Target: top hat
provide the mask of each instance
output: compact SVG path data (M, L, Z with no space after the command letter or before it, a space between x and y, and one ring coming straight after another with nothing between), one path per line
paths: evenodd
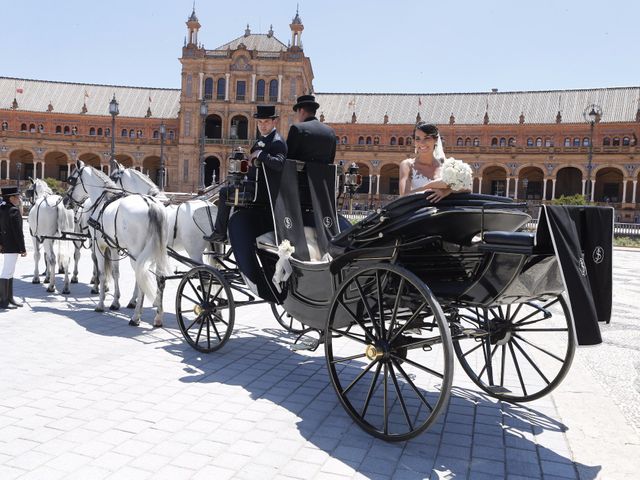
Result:
M254 118L259 119L273 119L278 118L274 105L256 105L257 112L253 116Z
M296 111L300 108L306 106L310 107L314 110L317 110L320 106L315 100L315 96L311 95L303 95L297 98L297 103L293 106L293 110Z
M9 186L7 187L3 187L0 189L1 191L1 195L4 196L8 196L19 195L19 191L17 187L18 186Z

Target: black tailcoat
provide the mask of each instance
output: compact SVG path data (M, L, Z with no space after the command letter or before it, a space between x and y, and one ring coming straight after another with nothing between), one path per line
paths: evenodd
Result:
M23 220L19 209L10 203L6 202L0 206L0 245L2 248L2 253L22 253L26 251L23 230Z
M336 151L336 136L333 129L324 124L314 117L311 117L302 122L296 123L291 126L287 138L288 154L288 158L308 162L312 162L326 164L330 164L334 162Z

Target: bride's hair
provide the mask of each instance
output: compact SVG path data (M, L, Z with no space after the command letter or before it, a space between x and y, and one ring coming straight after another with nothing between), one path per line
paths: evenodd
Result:
M440 136L439 131L436 125L421 121L416 124L415 130L419 130L426 135L434 137L436 140L436 144L434 148L433 156L437 160L442 164L446 158L443 148L442 141Z

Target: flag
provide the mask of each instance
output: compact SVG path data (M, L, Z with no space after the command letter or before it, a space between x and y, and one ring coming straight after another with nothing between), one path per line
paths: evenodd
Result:
M24 91L23 88L16 88L16 92L19 94L23 94Z

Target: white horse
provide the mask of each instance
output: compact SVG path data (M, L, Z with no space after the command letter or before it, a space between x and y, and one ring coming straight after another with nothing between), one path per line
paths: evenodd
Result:
M130 325L139 325L145 295L154 298L156 313L153 324L156 328L162 326L163 309L162 304L163 282L156 282L156 289L151 274L148 269L151 264L155 265L155 273L157 278L168 275L168 260L166 248L166 214L161 204L151 197L139 195L120 196L117 192L118 188L112 180L99 170L78 161L75 169L68 180L70 187L67 194L75 204L81 204L88 197L91 201L86 213L89 217L88 224L93 227L93 242L96 253L100 278L100 289L99 302L95 310L104 312L106 270L105 255L109 258L113 250L124 251L129 255L137 283L140 287L133 316L130 321ZM117 275L114 267L114 301L112 308L119 308L119 289L117 285Z
M65 208L62 196L54 194L50 187L42 179L36 179L27 190L27 196L32 198L33 205L28 216L28 222L33 243L35 268L32 283L40 283L39 267L40 253L40 244L44 247L47 277L44 281L49 283L48 292L55 292L55 285L56 259L64 274L64 284L62 294L70 294L69 285L70 281L69 276L70 250L69 242L65 240L53 240L62 236L62 232L72 232L74 228L72 211ZM57 259L55 252L57 248L58 252Z
M205 200L196 199L177 204L167 205L167 246L175 250L186 252L189 258L199 263L203 264L203 253L211 247L210 242L204 240L203 236L211 234L218 208L212 203ZM127 193L150 195L164 202L169 201L149 177L136 169L119 166L112 172L111 177L114 181L118 185Z

